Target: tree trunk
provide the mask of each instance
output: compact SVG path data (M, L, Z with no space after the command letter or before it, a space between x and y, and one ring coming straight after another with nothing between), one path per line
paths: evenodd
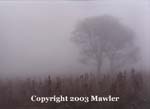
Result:
M114 68L113 65L114 63L111 59L110 62L110 72L114 73Z
M97 68L97 75L100 75L101 73L101 67L102 63L101 59L98 59Z

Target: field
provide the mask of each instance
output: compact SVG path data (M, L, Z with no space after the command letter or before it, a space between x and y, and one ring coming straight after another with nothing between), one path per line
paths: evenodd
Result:
M0 106L4 109L51 109L49 108L56 109L110 109L149 109L150 107L150 84L149 86L150 79L149 81L150 76L148 73L135 71L136 70L130 70L132 71L124 72L119 72L115 74L113 72L113 76L111 73L107 74L102 74L96 75L93 73L85 73L81 75L71 76L51 77L51 75L48 76L44 79L35 79L31 78L17 79L1 79L0 82ZM91 95L106 96L110 95L113 96L117 96L121 98L116 102L80 102L82 101L74 102L69 101L67 102L63 102L57 103L53 101L53 102L44 103L36 102L32 102L31 99L31 95L35 95L43 97L48 97L56 95L57 96L61 96L59 95L70 97L90 97Z

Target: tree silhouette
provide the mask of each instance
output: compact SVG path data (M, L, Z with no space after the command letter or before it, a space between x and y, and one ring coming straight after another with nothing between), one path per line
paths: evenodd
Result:
M128 65L131 66L131 64L135 62L137 59L137 54L136 52L138 51L136 46L134 42L134 39L135 35L133 31L124 25L120 23L118 19L114 17L106 15L101 16L88 18L87 18L79 22L76 27L74 31L73 30L73 35L72 39L81 49L81 53L85 55L84 56L82 59L85 63L91 62L97 66L97 71L98 73L101 72L101 68L106 59L109 60L109 64L111 72L112 71L122 68Z

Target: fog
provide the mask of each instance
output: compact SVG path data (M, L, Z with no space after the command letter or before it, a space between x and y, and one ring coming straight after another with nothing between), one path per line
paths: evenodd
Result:
M39 75L49 73L54 73L58 74L78 72L92 71L93 67L86 65L81 64L79 61L80 54L77 46L70 41L70 39L72 36L72 32L79 21L85 18L92 16L99 16L105 14L116 16L124 24L133 29L137 36L137 44L140 48L141 52L139 60L139 67L148 70L150 67L150 32L149 27L150 29L150 4L145 1L131 0L120 2L116 0L111 1L74 1L40 2L24 2L14 1L0 2L0 52L0 73L3 75L28 75L32 74Z

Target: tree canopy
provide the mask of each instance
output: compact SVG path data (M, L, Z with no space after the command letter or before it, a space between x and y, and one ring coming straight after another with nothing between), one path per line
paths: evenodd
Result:
M100 72L101 70L102 64L104 63L105 59L108 59L109 61L110 70L114 70L113 71L119 68L123 67L127 65L131 65L133 63L137 60L137 48L134 42L135 35L133 31L129 28L121 23L118 19L112 16L106 15L102 15L104 16L100 16L87 18L81 21L77 24L75 29L73 32L73 40L80 48L82 54L84 54L84 55L83 59L87 62L93 62L96 64L97 68L97 72Z

